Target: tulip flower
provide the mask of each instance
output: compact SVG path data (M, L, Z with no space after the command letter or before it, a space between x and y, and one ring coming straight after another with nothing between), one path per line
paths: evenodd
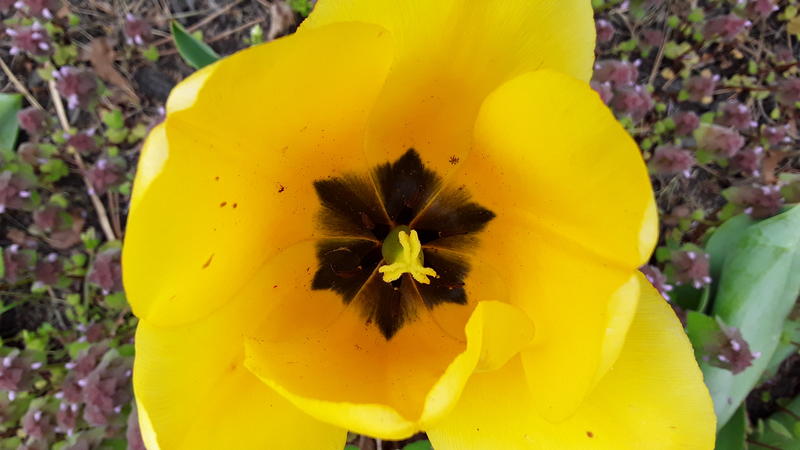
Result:
M590 87L595 30L589 0L321 0L296 34L244 50L198 71L173 89L163 122L152 130L143 148L132 197L122 263L123 279L138 324L133 382L142 433L148 449L342 449L348 430L383 439L402 439L425 430L435 449L713 449L715 425L711 402L689 344L673 311L637 269L648 260L657 239L657 215L646 167L635 144Z

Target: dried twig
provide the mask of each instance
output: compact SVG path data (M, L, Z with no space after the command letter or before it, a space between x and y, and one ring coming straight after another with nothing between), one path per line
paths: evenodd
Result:
M668 28L664 34L664 38L660 46L648 80L648 85L652 86L658 73L664 54L666 44L670 38L671 30Z
M110 223L106 209L86 175L86 166L78 152L73 150L71 152L82 176L86 188L97 214L102 229L108 241L117 240ZM49 80L48 85L50 92L61 126L65 132L69 132L70 127L68 119L54 80Z
M20 93L25 96L29 103L38 109L42 110L44 109L42 106L13 73L5 61L0 58L0 66L6 75L17 90Z

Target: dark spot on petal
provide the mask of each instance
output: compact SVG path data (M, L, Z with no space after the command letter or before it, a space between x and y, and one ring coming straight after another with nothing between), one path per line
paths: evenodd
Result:
M286 187L284 185L280 184L279 183L278 192L279 193L281 193L285 191Z
M224 201L222 202L221 202L219 206L221 207L225 207L227 204L228 203Z
M214 256L214 254L211 254L206 262L202 265L202 269L205 269L210 266Z
M587 437L591 438L595 437L594 436L593 432L589 431L586 432Z
M233 203L232 206L233 209L236 209L238 207L238 203Z
M455 165L459 163L460 159L460 158L455 155L453 155L449 158L449 162L451 165Z

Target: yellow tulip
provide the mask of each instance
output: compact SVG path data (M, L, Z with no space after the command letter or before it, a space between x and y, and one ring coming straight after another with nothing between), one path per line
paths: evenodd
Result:
M132 199L123 258L124 280L133 311L138 317L134 387L144 436L149 449L342 449L347 429L384 439L400 439L425 430L436 449L713 449L715 428L711 402L687 340L673 312L636 269L648 260L657 239L657 216L647 172L635 144L587 84L593 61L594 28L589 0L322 0L296 34L239 52L193 74L174 89L168 101L166 120L152 131L143 148Z

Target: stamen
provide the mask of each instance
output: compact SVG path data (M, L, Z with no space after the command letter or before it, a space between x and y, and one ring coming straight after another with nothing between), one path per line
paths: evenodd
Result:
M418 282L424 284L430 284L430 277L439 277L433 268L424 267L420 241L416 230L406 231L409 227L399 227L389 234L384 242L382 250L384 255L384 259L390 263L379 268L379 272L383 274L383 282L392 282L400 278L403 274L408 273Z

